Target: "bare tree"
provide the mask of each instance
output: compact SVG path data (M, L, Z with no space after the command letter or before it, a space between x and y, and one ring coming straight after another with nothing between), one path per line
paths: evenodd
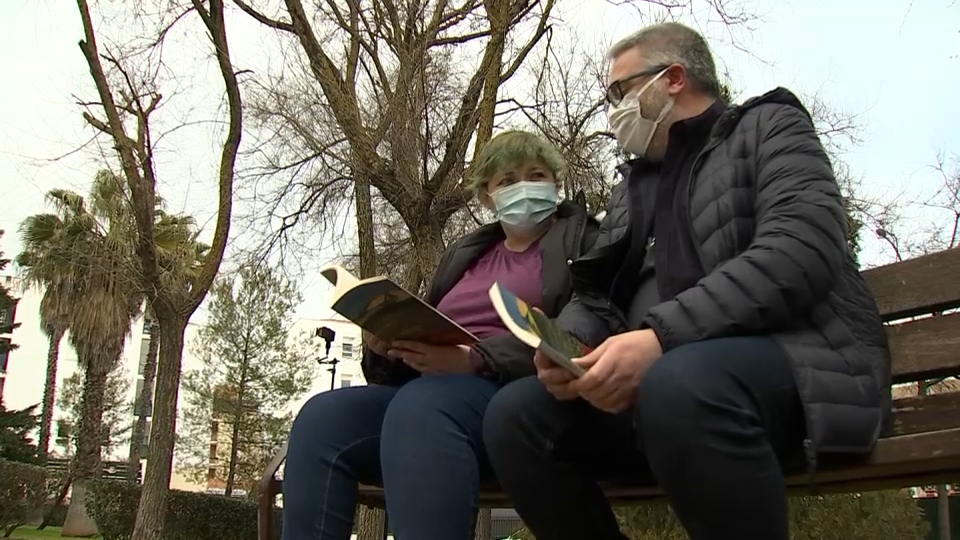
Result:
M284 0L284 14L269 16L252 3L234 0L240 8L260 22L294 37L308 70L316 98L315 118L324 118L326 132L300 130L291 122L292 138L315 140L314 150L342 141L334 154L325 153L338 172L327 171L317 185L306 186L300 195L304 211L316 211L311 202L320 199L315 188L334 185L338 176L353 184L348 189L355 201L361 275L376 272L372 187L396 211L409 233L415 256L403 284L414 290L430 275L444 248L443 231L450 216L463 207L469 196L460 183L471 142L475 151L490 139L500 87L518 71L525 59L550 28L550 17L556 0L466 0L457 4L444 0L403 3L387 0L369 2L324 0L309 12L300 0ZM318 160L322 157L306 155L301 160ZM521 28L531 30L522 37L518 35ZM331 21L326 25L311 21Z
M117 54L100 49L88 0L77 0L84 33L80 46L97 91L98 100L87 104L83 117L95 130L109 138L130 191L139 239L137 247L141 285L159 324L160 347L157 376L157 386L146 473L133 538L137 540L159 540L162 536L171 469L185 327L190 317L203 300L219 269L228 236L231 215L235 163L241 139L242 115L240 88L230 55L225 25L223 0L192 0L182 5L174 2L165 6L175 22L192 15L199 19L208 36L225 87L227 119L217 178L219 193L213 242L194 271L167 267L192 258L164 257L158 253L158 240L154 229L158 176L154 160L156 136L151 130L151 116L163 99L152 79L137 76L135 70ZM195 249L195 243L187 241L181 249ZM160 32L157 43L161 43L169 27Z

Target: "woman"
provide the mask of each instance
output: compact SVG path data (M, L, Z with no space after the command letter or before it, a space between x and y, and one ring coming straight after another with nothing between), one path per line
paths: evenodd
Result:
M532 350L508 333L492 306L487 292L495 280L550 316L556 316L571 297L571 286L566 262L578 256L591 244L598 225L587 214L582 201L558 203L557 189L564 172L563 159L550 144L530 132L510 131L493 138L475 160L469 182L483 205L496 213L499 222L482 227L453 244L442 257L424 299L480 339L473 347L439 347L413 342L385 343L371 335L364 334L365 350L362 367L370 386L342 388L314 396L300 411L291 431L283 487L283 540L348 540L353 522L358 482L384 486L391 530L398 540L466 540L472 537L480 481L492 479L481 436L483 415L489 401L504 383L535 373Z

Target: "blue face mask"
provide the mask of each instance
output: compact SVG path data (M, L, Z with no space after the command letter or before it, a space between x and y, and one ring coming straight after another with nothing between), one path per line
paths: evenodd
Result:
M553 182L533 181L522 181L499 189L491 194L497 217L501 223L523 230L533 228L555 213L556 209L558 196L556 186Z

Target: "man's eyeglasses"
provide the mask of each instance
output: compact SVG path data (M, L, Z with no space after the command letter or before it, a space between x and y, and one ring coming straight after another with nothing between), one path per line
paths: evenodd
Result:
M622 79L614 82L607 88L605 98L608 104L615 107L621 103L630 88L630 82L638 78L657 74L670 66L669 64L666 65L656 65Z

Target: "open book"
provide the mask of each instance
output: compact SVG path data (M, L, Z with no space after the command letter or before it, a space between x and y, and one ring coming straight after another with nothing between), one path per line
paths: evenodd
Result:
M334 285L332 309L352 322L384 341L411 340L439 346L456 345L469 345L478 341L476 337L432 307L387 278L382 276L360 280L340 265L328 265L319 272Z
M508 330L521 341L531 347L538 349L552 361L579 377L586 371L580 366L572 362L572 358L579 358L592 350L583 344L542 313L532 308L524 301L495 281L489 292L492 303Z

